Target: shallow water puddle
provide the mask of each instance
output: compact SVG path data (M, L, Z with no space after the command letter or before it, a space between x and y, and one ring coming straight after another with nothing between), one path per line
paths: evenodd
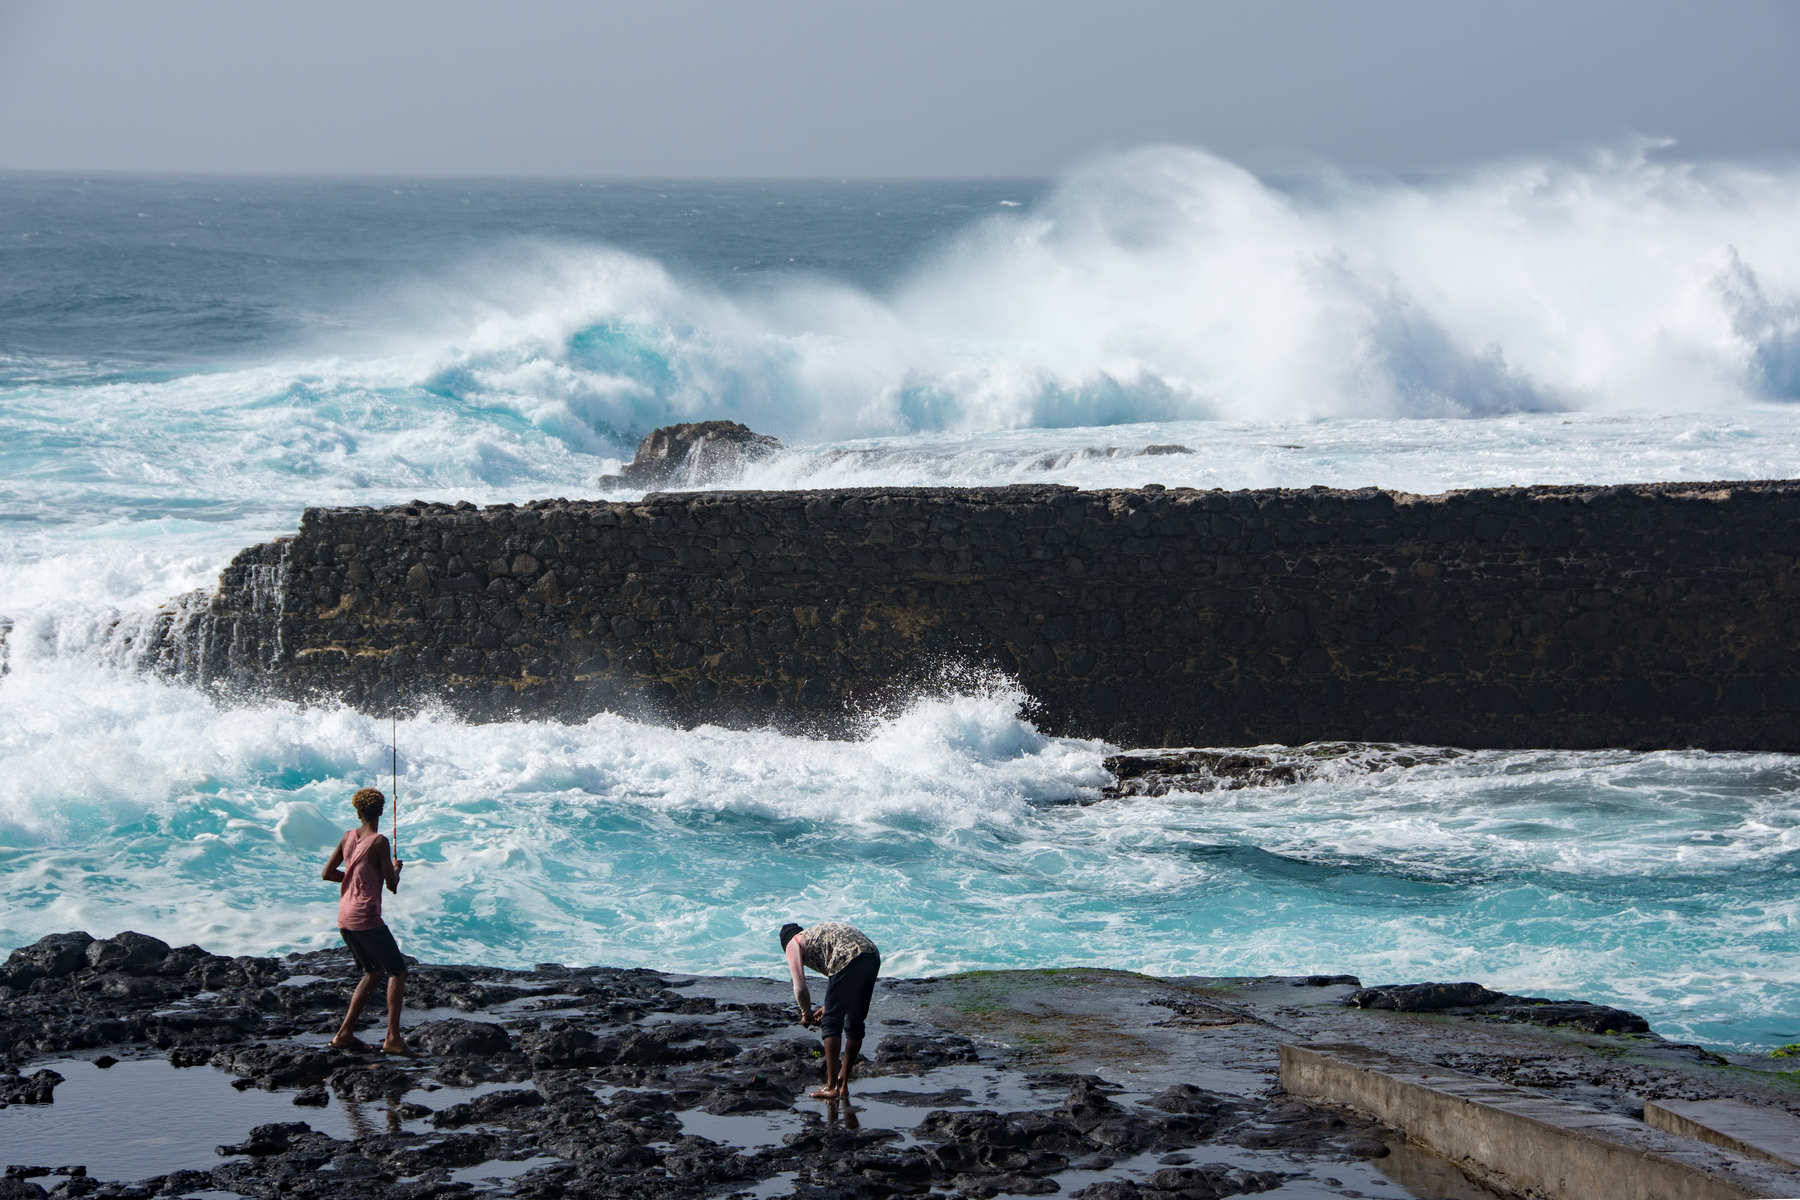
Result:
M403 1119L397 1104L381 1101L354 1101L333 1094L324 1107L295 1106L295 1089L268 1092L255 1088L235 1089L232 1074L207 1066L176 1068L165 1059L123 1060L104 1070L85 1059L64 1058L28 1063L26 1073L47 1067L64 1076L51 1105L12 1105L0 1111L0 1145L5 1146L3 1165L85 1166L94 1178L134 1181L180 1169L207 1169L221 1162L216 1146L240 1142L258 1124L300 1121L329 1137L350 1140L418 1128L422 1119ZM468 1086L445 1086L424 1079L405 1099L437 1110L518 1084L491 1082Z
M95 1178L132 1181L181 1169L208 1169L221 1161L214 1147L241 1141L255 1125L302 1120L314 1129L340 1139L357 1136L356 1123L371 1124L372 1105L360 1105L354 1117L335 1097L323 1108L299 1108L292 1103L294 1091L234 1090L232 1075L209 1066L175 1068L164 1059L123 1060L104 1070L85 1059L56 1059L30 1063L25 1072L48 1068L64 1076L50 1105L14 1105L0 1111L0 1143L4 1143L7 1163L49 1166L84 1165Z
M1305 1173L1259 1195L1285 1200L1339 1200L1346 1195L1381 1200L1501 1200L1500 1195L1471 1182L1447 1162L1414 1147L1396 1147L1391 1158L1372 1161L1306 1161L1294 1152L1258 1151L1221 1143L1206 1143L1186 1151L1144 1153L1099 1169L1071 1169L1051 1176L1065 1196L1093 1184L1128 1179L1138 1181L1157 1171L1171 1167L1220 1165L1233 1169L1294 1174L1298 1168ZM1002 1193L994 1200L1024 1200L1024 1193ZM1384 1167L1399 1166L1402 1159L1405 1165L1390 1175Z
M917 1144L913 1132L932 1110L988 1107L1011 1111L1054 1105L1064 1092L1062 1085L1033 1083L973 1064L955 1064L908 1076L872 1076L855 1084L849 1104L836 1104L802 1095L791 1107L746 1113L714 1114L697 1108L676 1112L684 1132L747 1152L782 1144L785 1137L804 1128L809 1120L818 1119L852 1128L891 1130L900 1134L899 1146ZM915 1103L902 1097L919 1097Z
M515 1160L492 1160L452 1170L450 1176L452 1183L508 1183L533 1170L543 1167L561 1164L564 1160L549 1156L535 1156L530 1158Z
M783 1137L804 1127L804 1120L798 1110L782 1109L751 1113L713 1114L696 1108L675 1113L685 1134L702 1137L719 1144L749 1150L782 1144Z

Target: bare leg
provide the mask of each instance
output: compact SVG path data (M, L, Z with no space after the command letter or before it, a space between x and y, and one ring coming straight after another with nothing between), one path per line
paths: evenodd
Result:
M401 1036L400 1027L400 1018L405 992L405 977L401 975L389 976L387 988L387 1004L388 1016L386 1034L381 1050L388 1053L408 1053L409 1049Z
M846 1040L842 1056L838 1084L838 1093L841 1097L848 1098L848 1087L858 1061L862 1042L862 1038L851 1038Z
M826 1069L826 1081L824 1087L811 1093L814 1098L833 1099L841 1095L840 1060L839 1049L841 1040L835 1036L822 1038Z
M345 1049L370 1049L367 1045L355 1037L355 1027L379 976L372 971L363 975L353 992L346 1015L337 1033L330 1042L333 1047Z

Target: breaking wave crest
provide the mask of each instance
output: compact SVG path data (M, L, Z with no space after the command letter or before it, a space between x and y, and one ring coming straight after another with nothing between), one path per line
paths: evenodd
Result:
M776 972L772 932L785 920L847 915L876 935L898 976L976 968L1093 964L1169 974L1356 972L1372 982L1474 977L1511 990L1613 1001L1645 1013L1662 1034L1757 1048L1795 1040L1792 877L1800 860L1796 758L1770 755L1483 752L1400 770L1343 773L1293 786L1098 802L1107 745L1047 735L1030 724L1026 698L1003 680L967 680L870 722L858 741L821 741L765 730L671 729L606 714L574 726L534 721L472 726L430 711L399 723L400 843L409 874L387 915L409 951L432 960L597 962L695 971ZM351 816L347 797L365 783L388 788L388 723L342 708L273 703L217 708L202 693L122 670L27 654L0 684L0 868L9 884L0 945L17 945L51 930L136 928L234 953L331 945L333 891L318 884L318 865Z
M765 294L733 295L680 281L654 262L605 249L542 245L511 272L469 284L483 294L484 315L426 386L508 407L586 448L590 435L622 447L637 433L670 420L726 415L801 442L926 431L979 431L1207 418L1286 420L1331 416L1473 416L1554 409L1695 410L1800 399L1800 229L1792 220L1800 170L1669 161L1647 143L1577 161L1508 162L1418 181L1323 175L1281 187L1200 150L1148 149L1099 161L1067 176L1037 205L980 219L881 295L822 280L788 282Z

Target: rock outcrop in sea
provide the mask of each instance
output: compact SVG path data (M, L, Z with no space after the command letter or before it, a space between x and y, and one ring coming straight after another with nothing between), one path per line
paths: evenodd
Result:
M745 467L782 449L782 443L772 436L757 433L740 423L723 420L676 424L658 428L642 439L631 462L624 465L618 473L601 476L596 484L602 489L657 488L672 486L696 487L726 482L740 475Z

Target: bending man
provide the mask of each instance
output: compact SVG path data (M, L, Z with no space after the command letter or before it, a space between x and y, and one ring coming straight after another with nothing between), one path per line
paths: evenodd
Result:
M810 1095L824 1099L847 1099L849 1082L864 1039L865 1021L880 968L880 955L874 943L858 929L843 922L826 922L807 928L791 923L782 926L779 937L792 977L795 997L803 1026L820 1028L826 1067L825 1085ZM805 975L807 967L828 977L823 1007L813 1009Z

